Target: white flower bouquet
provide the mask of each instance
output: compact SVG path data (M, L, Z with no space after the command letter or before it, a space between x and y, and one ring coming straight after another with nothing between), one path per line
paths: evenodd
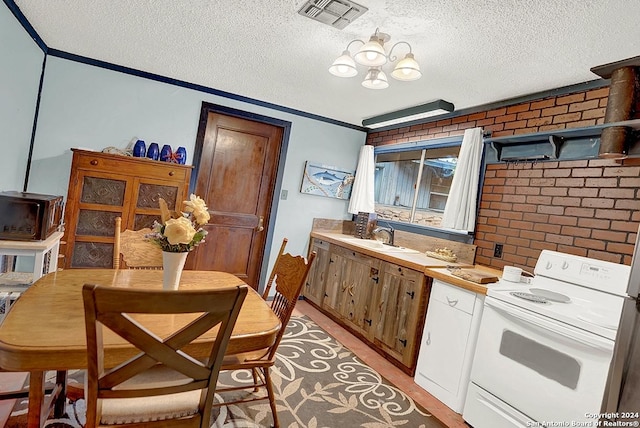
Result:
M161 247L162 251L169 252L188 252L203 242L207 232L202 226L208 223L210 216L206 205L203 199L191 193L190 200L184 202L183 213L172 216L168 209L166 202L161 197L159 201L162 223L154 222L152 233L146 237Z

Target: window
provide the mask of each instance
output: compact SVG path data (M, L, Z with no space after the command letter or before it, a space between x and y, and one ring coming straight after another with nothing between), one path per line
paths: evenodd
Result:
M451 185L457 162L461 141L461 137L454 142L449 141L436 143L421 147L414 144L409 148L394 147L390 148L382 147L376 150L375 187L375 208L378 219L424 226L439 227Z

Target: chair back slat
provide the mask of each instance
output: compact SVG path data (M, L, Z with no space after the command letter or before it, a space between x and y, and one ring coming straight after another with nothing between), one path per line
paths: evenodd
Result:
M266 283L265 288L263 292L263 300L267 300L275 277L277 272L277 266L278 262L284 253L285 249L288 239L284 238L283 240L277 256L275 265L274 266Z
M248 289L246 285L222 289L169 291L125 289L86 284L83 288L87 342L87 427L97 426L100 421L101 401L110 398L123 398L146 397L180 393L188 391L201 390L200 401L195 418L201 418L198 426L208 427L211 405L218 375L230 336ZM139 354L113 368L104 368L103 330L108 329L139 349ZM211 345L210 352L204 360L190 356L184 348L212 329L217 329L216 336ZM153 323L159 319L152 316L158 315L175 316L176 330L163 339L152 332ZM171 373L173 382L168 382L164 379L135 383L150 373Z
M272 311L279 317L282 326L278 334L275 342L270 352L270 358L274 358L281 339L283 335L303 286L305 282L310 268L317 253L312 252L307 260L301 256L293 256L288 253L283 254L279 256L274 267L273 282L275 285L275 292L271 304Z
M121 217L117 217L115 222L114 237L113 266L115 270L124 267L131 269L158 269L162 268L162 249L149 240L145 237L153 231L149 228L144 228L136 231L128 229L121 232Z

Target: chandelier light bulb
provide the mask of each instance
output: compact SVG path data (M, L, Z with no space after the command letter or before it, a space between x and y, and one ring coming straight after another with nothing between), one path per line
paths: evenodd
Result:
M334 75L340 77L352 77L357 75L357 70L356 65L348 50L345 50L340 57L337 58L329 69L329 72Z
M415 59L413 53L408 53L405 58L398 62L391 74L395 79L403 81L410 81L419 79L422 75L419 65Z
M373 35L368 42L364 44L354 56L354 60L359 64L371 67L380 66L384 65L387 61L387 57L381 40L375 35Z
M367 74L364 81L362 82L362 86L369 89L384 89L388 87L388 81L386 75L383 71L378 68L371 68Z

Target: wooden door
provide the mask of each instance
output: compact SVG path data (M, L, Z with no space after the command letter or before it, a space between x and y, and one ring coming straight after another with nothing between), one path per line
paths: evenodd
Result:
M187 268L199 270L215 270L228 272L238 276L254 288L258 289L262 262L264 254L280 151L283 137L283 128L275 125L224 114L212 110L210 105L203 104L195 158L197 175L194 193L203 198L208 206L211 217L209 224L205 227L208 233L204 242L188 259Z

